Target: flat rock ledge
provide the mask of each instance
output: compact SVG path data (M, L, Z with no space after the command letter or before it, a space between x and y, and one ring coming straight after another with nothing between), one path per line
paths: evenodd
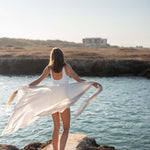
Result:
M83 134L69 134L65 150L117 150L113 147L105 146L101 146L96 143L95 139ZM10 145L0 144L0 150L53 150L52 145L52 140L50 140L45 143L38 143L40 142L31 143L27 145L22 149L17 148L16 146Z

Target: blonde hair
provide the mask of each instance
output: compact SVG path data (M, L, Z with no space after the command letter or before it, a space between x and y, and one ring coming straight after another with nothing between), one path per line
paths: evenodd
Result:
M59 49L61 48L55 47L55 49L54 47L50 53L50 59L48 67L49 65L53 71L57 73L61 72L62 69L65 64L66 66L65 60L64 62L64 57L63 52Z

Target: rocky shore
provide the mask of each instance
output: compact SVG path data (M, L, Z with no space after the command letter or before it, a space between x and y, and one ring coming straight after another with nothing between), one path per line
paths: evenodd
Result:
M101 146L96 143L95 139L83 134L69 134L65 150L117 150L113 147L107 146ZM52 150L52 143L51 145L52 141L50 140L45 143L38 143L40 142L31 143L25 146L24 148L20 149L13 145L10 145L0 144L0 150Z
M150 78L150 61L138 60L98 60L82 59L84 60L74 59L67 60L67 61L78 74L82 76L97 76L101 77L122 76L140 76ZM0 74L9 75L22 75L37 74L41 74L43 70L48 63L50 59L18 59L12 59L8 58L10 59L0 59Z

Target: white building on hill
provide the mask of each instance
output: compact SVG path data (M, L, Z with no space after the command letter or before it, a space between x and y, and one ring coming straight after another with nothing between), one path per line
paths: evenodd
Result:
M96 46L94 47L102 46L106 46L107 44L107 39L99 38L84 38L83 40L83 44L88 47L89 46Z

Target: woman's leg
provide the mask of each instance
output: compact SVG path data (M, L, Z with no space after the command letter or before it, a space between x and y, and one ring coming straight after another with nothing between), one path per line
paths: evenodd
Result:
M67 140L70 126L70 109L68 108L64 110L62 114L61 112L61 116L63 125L63 131L60 141L60 150L64 150Z
M54 130L53 131L52 138L53 150L58 150L58 144L59 136L60 122L60 117L59 112L57 112L53 114L52 115L54 126Z

